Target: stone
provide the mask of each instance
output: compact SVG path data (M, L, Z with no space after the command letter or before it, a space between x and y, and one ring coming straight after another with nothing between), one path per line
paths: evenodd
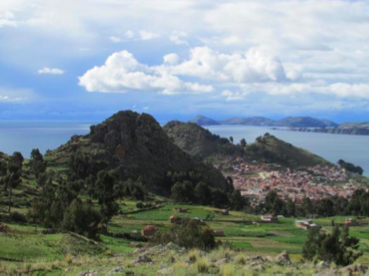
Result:
M146 255L140 255L139 257L131 261L132 264L149 263L153 262L152 261L152 259Z
M125 270L123 266L120 266L116 267L111 270L106 274L109 276L111 276L117 274L123 273Z
M87 271L81 272L79 276L93 276L98 272L95 270L89 270L91 271Z
M173 273L173 269L171 268L162 268L164 269L160 269L157 273L160 275L172 275Z
M225 258L218 260L216 263L216 265L222 265L227 264L229 260L226 258Z
M181 247L174 243L170 242L164 247L168 250L177 251L181 250Z
M291 264L291 262L288 251L284 251L276 257L276 260L277 264L282 265L286 265Z

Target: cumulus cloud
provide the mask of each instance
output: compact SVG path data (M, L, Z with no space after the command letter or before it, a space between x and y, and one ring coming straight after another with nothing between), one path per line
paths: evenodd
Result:
M115 92L124 93L131 90L138 91L159 91L164 94L191 93L207 93L212 91L214 87L191 82L185 82L179 79L178 77L171 74L163 68L152 67L139 63L132 54L126 51L122 51L113 54L108 58L103 66L94 68L86 72L83 76L79 78L79 84L84 87L88 92Z
M0 11L0 28L5 27L15 27L19 24L18 23L14 18L14 14L12 12L8 11Z
M204 79L208 79L219 80L238 83L240 84L244 83L274 81L282 81L286 79L286 75L282 63L276 58L268 55L257 49L252 48L243 53L236 53L230 54L220 53L211 49L208 47L197 47L190 50L190 58L177 66L172 68L173 73L183 75L198 77Z
M151 40L157 38L159 38L161 35L157 33L147 31L143 30L142 29L139 33L141 40Z
M178 64L179 60L179 56L175 53L170 53L172 54L168 54L163 57L164 63L165 64L171 65L175 65Z
M62 75L64 74L64 70L56 68L43 67L45 68L41 68L43 69L38 70L38 74L42 74L57 75Z
M170 37L170 40L174 43L178 45L188 45L188 40L187 42L188 35L187 33L179 31L173 31Z
M274 96L281 96L292 97L306 95L314 95L329 96L341 99L362 99L369 100L369 84L354 84L342 83L324 84L316 83L318 84L302 83L261 83L257 84L245 84L240 87L241 91L231 91L229 90L223 91L222 95L229 101L246 99L251 94L264 94Z

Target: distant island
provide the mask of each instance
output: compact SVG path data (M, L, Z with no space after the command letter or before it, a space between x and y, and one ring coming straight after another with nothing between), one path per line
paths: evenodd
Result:
M219 121L200 115L189 121L201 126L224 125L234 125L255 126L278 127L286 128L290 131L311 132L338 134L361 135L369 135L369 122L354 122L338 124L338 123L328 120L317 119L310 117L289 117L279 120L274 120L264 117L235 117Z

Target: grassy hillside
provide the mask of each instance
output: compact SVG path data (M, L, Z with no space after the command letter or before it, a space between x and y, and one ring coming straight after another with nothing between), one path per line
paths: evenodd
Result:
M218 237L224 243L223 247L206 253L195 250L187 250L166 248L162 246L156 246L140 249L131 245L134 241L111 236L101 236L100 242L91 241L83 237L68 233L59 233L47 235L40 235L40 227L25 224L5 223L11 228L8 233L0 233L0 275L80 275L90 271L95 275L110 275L114 274L127 275L205 275L209 274L218 275L234 274L243 275L311 275L320 273L328 270L345 272L339 269L315 267L311 264L304 264L300 262L303 243L306 239L307 231L294 225L295 218L281 218L279 223L253 224L260 217L238 212L231 212L227 216L215 214L213 207L195 206L190 205L182 206L189 209L188 213L176 213L173 208L179 206L168 203L162 207L154 210L115 216L109 226L109 231L113 233L131 232L133 230L140 230L146 225L154 225L162 230L168 230L172 224L168 220L169 216L176 215L181 217L211 219L205 222L211 229L224 231L226 237ZM369 246L368 227L351 227L351 235L361 238L360 249L364 252L364 256L359 259L358 263L369 264ZM292 262L291 266L282 266L274 262L276 256L285 250L289 252ZM344 217L314 219L314 221L325 229L331 230L331 220L335 219L336 224L343 223ZM134 209L135 205L133 201L126 200L121 202L121 210L128 212ZM145 263L133 263L143 253L153 261ZM255 256L262 256L262 265L255 264ZM201 269L200 264L205 264L205 270ZM136 240L135 244L145 244ZM210 214L214 218L207 218Z
M249 145L246 149L246 155L251 159L259 161L263 161L281 164L281 165L294 168L299 167L313 166L319 164L323 165L332 164L322 158L303 149L296 147L289 143L283 141L273 136L267 134L258 138L255 143Z

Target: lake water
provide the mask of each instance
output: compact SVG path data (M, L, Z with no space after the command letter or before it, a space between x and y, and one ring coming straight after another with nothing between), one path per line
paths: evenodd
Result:
M207 126L210 131L223 137L228 137L233 136L235 142L239 142L244 137L248 143L254 142L257 137L268 132L273 135L296 146L306 149L334 163L342 159L363 167L366 176L369 176L369 136L358 136L316 133L295 132L291 131L273 130L267 127L235 126ZM20 151L25 157L29 157L30 153L33 148L39 148L43 153L48 149L54 149L65 143L74 135L83 135L89 133L89 126L94 123L78 122L10 122L0 121L0 151L10 154L16 151Z

